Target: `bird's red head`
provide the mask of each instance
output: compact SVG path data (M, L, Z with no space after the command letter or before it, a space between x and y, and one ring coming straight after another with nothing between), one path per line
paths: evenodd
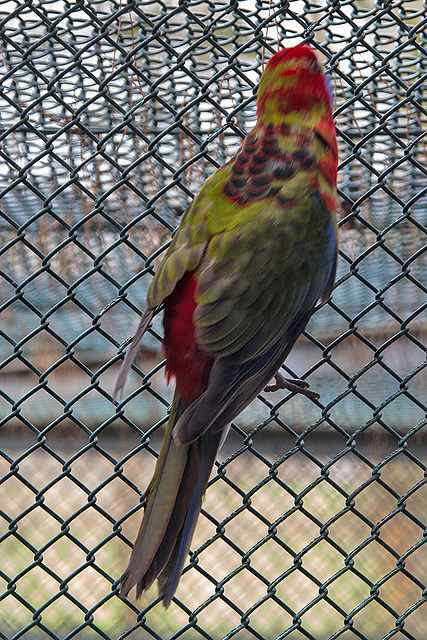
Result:
M303 44L299 44L291 48L284 48L273 55L266 66L271 70L280 64L290 60L295 60L295 61L304 59L311 63L312 62L317 63L317 56L313 49L307 45Z
M274 54L269 61L261 78L258 93L258 116L270 120L280 120L286 115L296 113L300 119L313 110L319 111L319 107L326 113L331 116L331 90L329 81L326 76L314 50L307 45L301 44L294 47L284 49Z

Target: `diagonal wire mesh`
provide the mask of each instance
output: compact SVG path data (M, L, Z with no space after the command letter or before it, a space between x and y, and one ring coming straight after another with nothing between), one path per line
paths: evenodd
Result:
M427 171L425 163L427 5L420 0L367 2L239 0L189 1L6 0L0 3L1 82L0 89L0 360L1 488L0 639L196 638L213 639L427 639L426 414ZM177 597L165 613L152 590L139 601L118 599L118 579L125 566L141 515L144 491L154 467L172 394L164 379L159 316L143 344L125 399L115 407L110 394L127 340L136 326L152 276L181 214L208 175L232 155L254 122L256 86L265 63L275 49L309 41L324 58L335 89L335 113L340 151L340 260L333 298L316 313L284 367L306 378L321 394L320 401L279 393L261 396L236 420L211 481Z

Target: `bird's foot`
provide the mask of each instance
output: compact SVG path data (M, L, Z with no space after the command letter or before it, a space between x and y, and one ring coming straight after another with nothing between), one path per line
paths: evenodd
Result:
M286 389L294 393L301 393L306 396L313 399L318 399L320 396L320 394L309 389L309 384L304 380L299 379L295 378L290 379L288 378L284 378L279 372L274 375L275 381L276 382L265 387L264 391L268 392L272 392L276 391L280 389Z

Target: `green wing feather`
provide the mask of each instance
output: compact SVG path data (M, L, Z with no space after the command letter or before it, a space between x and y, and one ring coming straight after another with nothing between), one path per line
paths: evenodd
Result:
M150 289L149 302L154 306L172 291L175 284L187 270L194 271L197 282L196 299L198 304L194 317L197 341L200 347L211 355L223 357L234 354L243 361L261 353L285 330L295 315L301 311L301 304L325 261L325 239L318 231L328 223L330 212L321 202L313 200L315 189L310 186L307 173L298 173L286 181L279 193L273 198L243 206L232 201L220 190L230 173L230 164L217 171L207 182L192 205L187 211L165 259ZM195 225L197 233L192 235L186 227ZM307 306L314 303L310 300L306 300Z
M189 445L177 446L172 437L172 430L177 420L187 407L180 398L176 391L161 451L156 466L155 472L145 493L146 503L144 515L128 566L121 579L121 591L125 596L133 586L137 584L137 597L144 590L149 588L163 567L158 565L163 555L159 553L159 549L164 539L172 539L173 535L165 536L166 532L170 526L172 512L176 509L176 503L179 496L189 499L191 492L183 490L181 485L185 475L189 454ZM182 518L186 517L186 505L181 505ZM182 526L182 522L174 522L177 533ZM168 554L164 561L165 565L169 558ZM197 464L194 470L197 478Z

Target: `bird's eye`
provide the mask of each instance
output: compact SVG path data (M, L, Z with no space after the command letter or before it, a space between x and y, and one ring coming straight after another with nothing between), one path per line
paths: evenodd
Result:
M312 59L310 65L310 69L313 73L314 72L318 71L319 67L317 61L314 59Z

